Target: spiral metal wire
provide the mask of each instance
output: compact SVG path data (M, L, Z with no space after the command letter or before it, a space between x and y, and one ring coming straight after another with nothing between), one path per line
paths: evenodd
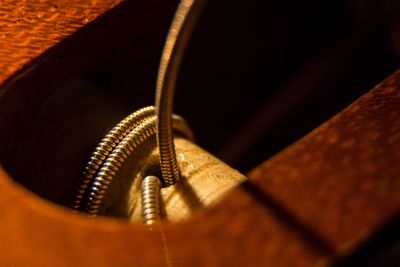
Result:
M102 204L104 196L105 195L112 180L125 161L131 154L135 150L145 141L155 134L155 116L152 116L145 119L122 140L112 152L103 164L93 181L84 207L90 214L97 214Z
M132 114L122 121L110 131L95 150L86 168L78 190L73 201L74 208L84 210L92 214L97 214L102 205L105 194L106 194L110 184L117 173L129 156L142 144L147 140L155 135L156 128L155 124L156 120L153 107L146 107ZM193 134L181 117L174 115L173 120L174 129L193 141Z
M164 48L160 63L157 81L155 106L157 117L157 141L160 152L160 162L162 173L162 182L164 187L174 184L180 177L180 172L178 167L174 143L173 144L172 121L171 116L172 116L174 92L178 71L187 43L198 16L201 11L205 0L181 0L170 28Z
M124 119L119 123L104 137L95 150L92 154L81 179L80 184L74 195L72 206L75 209L82 209L81 205L82 201L88 193L88 189L94 178L97 172L100 168L109 155L125 136L129 134L134 128L138 126L143 119L147 117L155 114L155 110L153 106L149 106L141 109L131 114Z
M114 177L127 159L141 144L154 135L156 135L160 154L160 162L162 173L161 184L166 187L175 183L180 177L173 140L173 122L176 123L176 128L188 137L193 137L191 131L181 119L172 117L174 90L178 71L188 40L205 0L181 0L170 29L165 45L161 59L157 81L155 108L151 107L144 108L130 115L113 128L103 139L93 153L85 170L79 187L74 196L73 209L84 210L92 214L97 214L110 184Z
M160 197L161 181L155 176L148 176L143 179L141 187L142 199L142 216L145 224L151 224L155 223L159 221L161 216L160 205Z

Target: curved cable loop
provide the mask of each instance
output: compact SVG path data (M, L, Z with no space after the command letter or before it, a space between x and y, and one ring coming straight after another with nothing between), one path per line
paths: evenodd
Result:
M95 177L102 164L113 150L123 139L127 135L136 127L138 126L143 119L147 117L155 114L155 110L153 106L149 106L141 109L129 115L116 125L112 129L101 141L98 145L95 150L92 154L86 166L78 188L74 194L73 199L72 207L78 210L82 208L81 205L83 199L84 199L88 192L90 185Z
M82 208L94 215L98 213L110 185L117 173L133 152L147 140L155 135L156 131L155 127L156 115L151 115L140 121L140 123L126 135L112 151L98 170L88 191L87 197L83 199ZM173 116L173 124L174 128L186 137L192 140L193 134L190 129L182 118L178 116Z
M116 173L124 162L132 152L131 147L136 147L155 134L155 111L153 106L149 106L132 113L111 129L98 145L92 154L86 166L78 188L73 197L72 208L79 210L92 210L92 213L97 213L98 209L101 205L103 201L99 201L106 192L108 187L107 181L111 181ZM194 135L183 118L177 115L173 114L173 129L190 140L194 141Z

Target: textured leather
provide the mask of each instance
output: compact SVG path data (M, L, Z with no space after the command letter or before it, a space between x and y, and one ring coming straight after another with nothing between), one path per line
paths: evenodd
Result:
M9 76L19 70L33 59L64 39L71 34L120 2L122 0L92 0L88 1L80 0L42 0L38 1L26 0L6 0L0 2L0 82L2 82Z

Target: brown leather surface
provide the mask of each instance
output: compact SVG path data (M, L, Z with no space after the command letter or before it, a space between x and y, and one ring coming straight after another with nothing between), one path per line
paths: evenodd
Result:
M122 0L92 0L88 1L80 0L43 0L38 1L26 0L6 0L0 2L0 57L1 61L0 68L0 82L2 82L12 74L19 70L25 65L48 49L61 41L71 34L120 2Z
M314 230L332 246L338 250L353 246L369 235L373 229L398 212L400 208L400 163L400 70L342 112L302 139L272 159L253 170L250 175L258 187L263 188L273 198L307 225L313 226Z
M270 264L277 266L310 266L324 256L321 252L303 241L300 234L281 223L278 219L271 215L271 211L259 204L243 190L239 190L217 207L197 216L188 222L176 224L164 224L162 228L133 225L110 219L106 220L100 219L93 220L56 207L39 199L15 185L3 174L0 181L3 193L0 198L1 243L0 248L1 253L0 262L5 266L133 266L165 266L169 257L174 266L240 266L248 265L259 266ZM167 249L169 256L165 256Z
M400 71L390 78L335 117L250 173L250 181L237 188L219 204L196 215L190 221L179 223L166 223L160 226L131 225L115 219L91 219L45 201L16 183L3 169L0 174L0 265L5 266L202 266L315 266L352 249L370 235L400 210L400 183L398 179L400 155ZM4 81L26 64L86 23L85 18L90 20L114 5L117 1L14 1L0 3L0 25L7 28L0 35L0 81ZM53 5L58 5L59 13L51 9ZM65 23L55 28L58 22ZM29 23L30 15L35 18Z

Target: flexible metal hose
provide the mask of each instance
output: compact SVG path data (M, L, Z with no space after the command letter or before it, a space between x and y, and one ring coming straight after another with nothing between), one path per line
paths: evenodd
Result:
M160 152L160 162L162 173L162 182L164 187L174 184L180 178L180 174L177 162L175 147L173 142L172 123L171 119L173 108L174 91L178 72L188 40L197 19L202 9L204 0L182 0L179 5L170 28L164 48L159 68L156 90L156 98L155 103L157 119L157 141Z
M131 132L125 136L105 159L94 176L93 182L89 186L87 195L81 200L81 208L92 214L97 214L101 205L102 207L104 197L108 190L110 184L117 173L129 156L142 144L151 137L155 135L156 127L155 125L156 119L155 115L149 115L141 120ZM191 131L187 126L184 120L177 116L173 116L174 128L188 138L193 140L193 135Z
M104 197L113 178L126 160L136 148L153 135L156 134L160 155L160 162L162 173L161 183L165 188L179 180L180 176L173 139L172 124L172 117L174 90L179 67L189 38L196 20L205 0L182 0L177 10L168 35L161 59L157 81L155 108L147 107L136 112L126 118L110 131L95 150L86 168L82 179L73 201L73 208L87 211L92 214L97 214L102 204ZM179 129L189 137L193 137L190 130L182 120L174 118Z
M155 223L159 221L161 216L160 205L160 191L161 183L159 179L155 176L148 176L143 179L141 187L142 197L141 195L142 201L142 214L143 220L145 224L151 224Z
M97 172L100 168L106 159L113 150L126 135L139 125L142 120L147 117L155 114L155 110L153 106L149 106L141 109L131 114L124 119L113 128L102 140L98 145L92 155L86 167L80 182L79 186L74 195L73 200L72 207L78 210L82 208L81 205L82 201L86 196L89 188Z
M114 177L127 159L140 145L150 138L155 135L156 129L155 123L156 119L153 107L147 107L133 113L122 121L109 132L102 140L93 153L86 168L82 179L73 201L73 208L87 211L92 214L97 214L103 202L103 199ZM194 139L192 132L185 122L183 118L173 115L173 128L191 140Z

